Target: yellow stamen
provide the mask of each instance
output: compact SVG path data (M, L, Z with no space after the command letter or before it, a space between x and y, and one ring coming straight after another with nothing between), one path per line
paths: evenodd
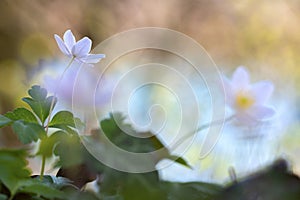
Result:
M255 101L249 94L245 94L244 92L241 92L237 94L236 99L236 106L240 109L245 110L249 108L253 105Z

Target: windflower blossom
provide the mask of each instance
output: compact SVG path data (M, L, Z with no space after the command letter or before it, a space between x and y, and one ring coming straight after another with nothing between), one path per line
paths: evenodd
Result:
M104 54L88 54L91 50L92 42L88 37L85 37L80 40L76 42L75 38L71 30L68 30L64 33L63 40L56 33L54 36L59 48L62 52L62 53L71 58L73 58L80 63L93 64L98 63L102 58L106 58Z
M224 77L224 87L226 95L227 103L235 112L235 116L241 123L245 124L252 125L257 123L268 119L275 114L275 110L266 104L273 91L274 87L272 83L268 81L261 81L256 83L250 84L250 80L248 72L244 67L240 67L235 70L231 80Z

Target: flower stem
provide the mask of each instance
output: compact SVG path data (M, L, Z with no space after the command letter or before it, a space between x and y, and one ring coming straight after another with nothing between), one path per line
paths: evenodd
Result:
M45 126L46 135L48 135L49 125L51 119L54 106L55 98L56 100L57 90L60 85L64 75L69 67L70 67L73 62L75 58L76 57L72 57L72 59L71 59L61 75L57 85L54 91L54 94L51 103L48 117L47 122ZM46 157L44 156L42 156L42 164L40 174L40 178L42 181L44 174L46 161Z
M179 146L185 141L198 132L199 132L208 128L211 126L218 125L224 123L225 123L232 120L235 116L233 115L225 119L213 121L214 122L207 123L201 126L194 131L187 134L183 136L178 140L177 141L174 145L171 146L175 147L170 150L174 150Z

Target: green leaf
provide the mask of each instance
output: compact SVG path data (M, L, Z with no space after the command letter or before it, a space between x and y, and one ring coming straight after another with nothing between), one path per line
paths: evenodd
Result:
M43 127L39 125L34 123L30 123L22 121L15 121L12 127L14 131L18 136L18 137L23 144L27 144L32 142L35 141L35 142L39 139L41 139L45 137L46 135L46 133Z
M37 100L40 101L44 100L47 96L47 90L37 85L34 85L28 92L28 93L32 98Z
M3 194L0 194L0 200L7 200L7 196Z
M37 119L36 118L32 112L25 108L18 108L10 112L7 112L5 115L6 117L14 121L21 120L25 121L26 122L38 123Z
M62 125L70 126L71 127L75 127L75 123L74 118L72 113L68 111L61 111L57 113L56 113L53 117L50 123L49 122L49 127L56 127Z
M218 194L222 189L222 187L218 185L214 184L205 183L199 182L179 183L176 183L166 182L164 184L167 188L168 194L168 198L166 199L179 200L185 199L194 200L200 200L198 199L205 200L211 200L215 199L216 194Z
M83 163L84 158L83 155L83 147L80 141L80 138L76 135L64 134L60 139L60 141L56 146L54 149L54 154L60 157L59 161L56 164L56 166L60 166L67 167L72 166Z
M15 194L21 183L23 181L30 177L30 171L26 168L27 164L26 158L27 154L26 150L13 150L4 149L0 150L0 179L3 184L8 188L11 193L12 197Z
M100 122L100 126L104 133L107 138L117 146L127 151L139 153L144 153L153 152L153 161L156 163L165 158L173 160L178 163L183 165L187 167L190 167L186 161L182 158L177 156L171 155L169 151L156 135L149 131L147 132L139 132L133 129L130 124L126 124L124 116L120 113L111 113L109 118L105 119ZM102 141L101 130L98 136Z
M177 155L171 155L167 157L168 159L173 160L176 162L189 168L192 168L184 158L176 156Z
M238 180L231 183L227 184L223 191L213 200L225 200L223 199L238 200L243 199L247 200L251 199L276 200L299 200L300 194L300 179L298 174L294 174L286 160L282 159L279 159L274 161L271 165L265 167L260 170L243 177L238 177Z
M56 99L55 98L54 102L53 99L55 97L51 96L47 97L47 92L45 89L35 85L28 91L28 94L32 97L26 97L22 99L25 102L30 106L33 111L39 118L43 124L49 115L51 105L53 100L53 109L54 108L56 103Z
M50 185L41 181L38 179L32 179L30 180L25 181L21 184L23 185L19 190L20 192L27 193L35 194L35 195L44 197L51 200L52 199L66 199L66 198L65 194L61 191L57 189L50 184Z
M72 128L68 127L70 126L62 125L56 125L55 128L58 128L67 133L73 135L77 135L78 134L76 130Z
M86 190L84 190L82 191L71 188L66 189L63 191L67 194L68 198L66 199L71 200L105 200L102 198L98 198L94 192L90 192ZM113 200L118 200L116 199L110 199ZM124 200L122 199L117 199L120 200Z
M126 200L141 200L139 199L148 200L153 200L151 199L159 200L163 200L167 199L167 192L161 189L159 179L152 179L159 175L158 174L153 172L149 173L141 174L126 174L128 175L124 177L118 177L119 180L114 181L115 192L121 196ZM106 192L101 186L101 190L103 193ZM112 180L108 180L106 181L110 181Z
M51 185L55 188L60 189L66 186L74 186L71 183L72 181L64 177L58 177L51 175L44 175L43 178L42 182L46 184ZM37 176L38 179L41 177Z
M12 122L12 120L2 115L0 115L0 128L10 125Z
M47 158L51 157L53 155L53 151L56 144L61 141L61 140L64 136L66 133L62 131L58 131L47 137L43 138L40 143L39 145L39 149L37 153L37 155L42 155L46 157Z
M124 198L120 195L113 195L111 196L105 196L104 195L103 200L124 200Z

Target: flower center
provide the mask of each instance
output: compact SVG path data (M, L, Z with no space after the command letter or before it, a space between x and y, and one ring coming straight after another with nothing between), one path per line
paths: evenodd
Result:
M249 108L254 104L255 100L251 96L244 93L245 92L241 92L237 94L236 99L236 106L240 109L245 110Z

